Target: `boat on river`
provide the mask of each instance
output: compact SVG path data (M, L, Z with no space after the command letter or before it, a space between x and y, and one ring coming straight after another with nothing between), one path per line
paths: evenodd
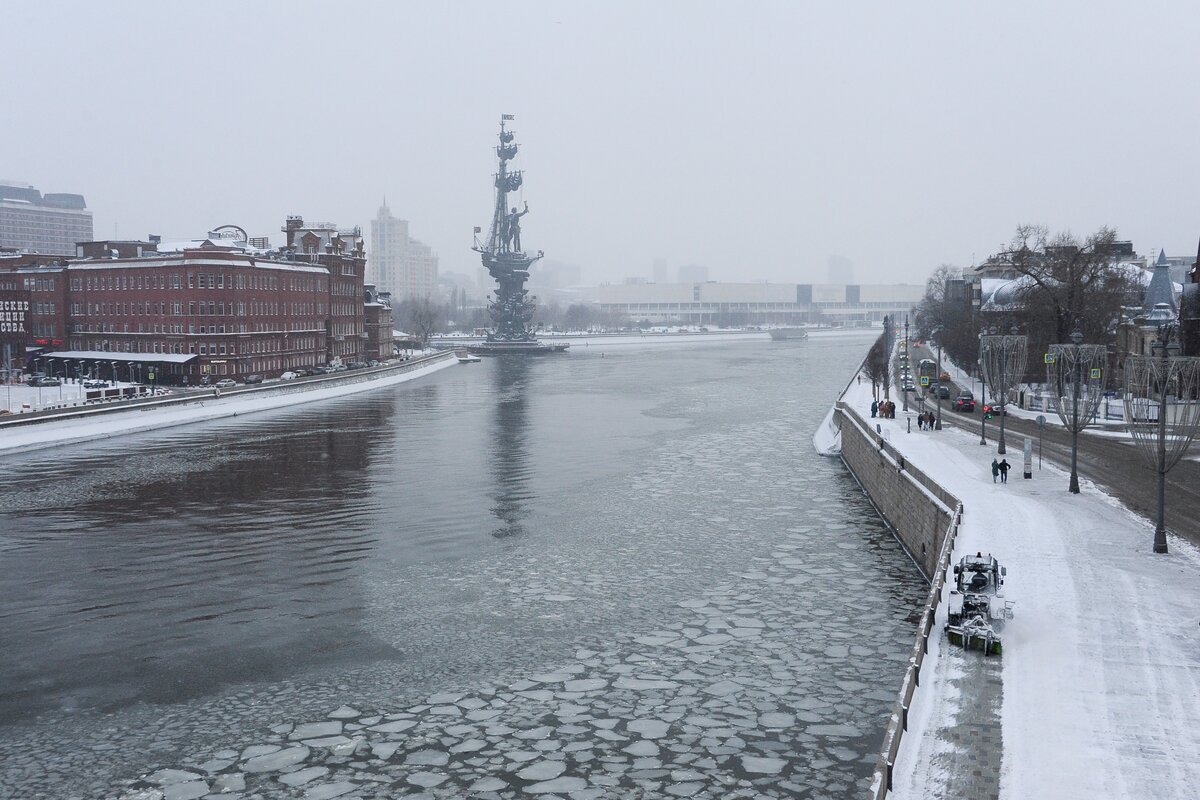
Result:
M770 336L773 341L785 341L804 340L808 338L807 330L803 328L786 327L784 328L773 328L768 331Z

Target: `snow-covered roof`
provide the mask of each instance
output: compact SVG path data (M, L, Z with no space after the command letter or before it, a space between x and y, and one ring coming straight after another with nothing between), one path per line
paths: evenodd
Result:
M52 351L44 354L44 358L97 361L118 361L124 363L161 363L184 364L198 357L194 354L132 353L101 351Z

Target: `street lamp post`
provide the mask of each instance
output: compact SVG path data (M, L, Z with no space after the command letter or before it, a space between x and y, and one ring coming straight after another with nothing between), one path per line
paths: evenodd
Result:
M911 362L911 357L909 339L909 321L908 316L906 313L904 326L905 330L904 345L905 343L905 353L908 358L909 365ZM901 388L903 396L903 412L909 412L908 401L909 392L906 385L902 382Z
M1148 464L1157 474L1157 513L1153 547L1154 553L1168 553L1165 520L1165 486L1166 474L1188 450L1200 426L1200 402L1196 399L1200 389L1200 358L1171 355L1171 338L1178 328L1168 304L1160 303L1151 314L1151 321L1160 321L1157 339L1150 356L1129 356L1125 363L1125 409L1126 425L1138 449ZM1168 408L1168 395L1174 391L1177 401L1173 408Z
M1047 363L1047 383L1055 389L1057 413L1064 427L1071 432L1072 441L1069 492L1080 493L1077 466L1078 444L1078 434L1093 421L1095 411L1103 396L1102 380L1092 378L1093 370L1099 371L1107 358L1107 348L1103 345L1082 344L1083 335L1077 326L1070 336L1072 344L1051 344L1050 357Z
M941 402L942 398L941 393L942 388L941 383L941 357L942 353L941 332L940 329L937 333L938 337L938 346L937 369L938 385L936 391L936 396L937 408L935 424L934 426L935 430L942 430L941 410L942 406Z
M986 396L986 386L985 377L983 373L983 363L981 357L977 362L980 384L980 395L978 405L981 421L981 438L979 443L982 447L987 445L986 434L986 416L983 412Z
M1014 382L1018 381L1024 374L1027 362L1027 337L1017 334L1017 330L1014 326L1009 335L997 335L995 328L990 329L987 335L981 335L981 360L985 376L993 388L993 402L998 396L1001 410L997 454L1006 454L1005 429L1005 419L1007 411L1008 396Z

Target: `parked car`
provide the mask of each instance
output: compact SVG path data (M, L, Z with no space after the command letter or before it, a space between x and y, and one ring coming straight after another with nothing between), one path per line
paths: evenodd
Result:
M292 380L298 378L300 375L300 373L293 371L284 371L280 376L280 380Z
M380 366L381 362L377 360L373 359L367 362L367 366L372 368Z
M361 369L367 366L364 362L353 361L346 364L346 368L351 370L356 369Z
M244 381L246 385L255 384L260 384L263 382L264 376L260 374L250 374L245 377Z
M962 392L953 402L952 410L968 413L973 413L975 409L975 401L971 392Z
M218 388L233 388L237 386L237 382L229 378L225 378L217 381L214 385Z
M306 369L306 373L309 375L319 375L328 374L331 370L325 367L316 366Z
M35 377L29 381L28 385L35 387L54 387L61 386L62 382L58 379L53 377Z
M83 387L87 389L100 389L107 388L108 384L105 380L87 380L82 383Z

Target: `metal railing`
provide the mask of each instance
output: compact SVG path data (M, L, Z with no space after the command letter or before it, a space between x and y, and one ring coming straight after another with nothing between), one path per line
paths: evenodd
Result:
M897 701L889 720L874 773L869 797L873 800L882 800L893 787L893 774L902 739L908 727L908 716L915 693L920 684L921 670L925 656L928 652L928 640L933 631L936 613L946 581L955 541L962 518L963 506L959 501L944 537L938 560L938 568L935 572L912 652L909 658Z

